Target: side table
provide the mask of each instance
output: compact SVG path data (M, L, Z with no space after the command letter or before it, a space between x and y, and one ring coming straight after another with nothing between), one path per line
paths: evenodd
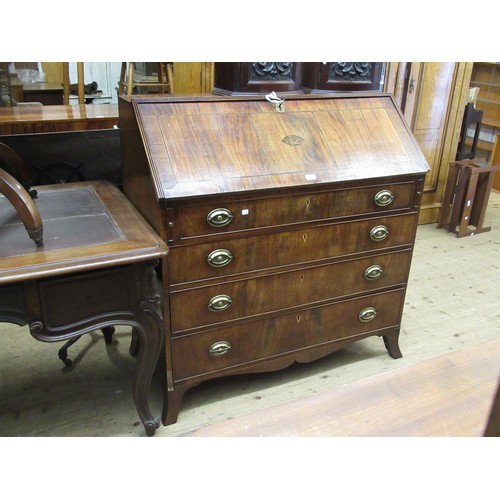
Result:
M108 182L98 181L36 187L38 195L35 201L43 223L43 244L38 246L29 238L21 218L6 197L0 196L0 321L29 326L32 336L39 341L50 342L74 339L86 333L119 324L131 326L139 344L133 394L136 408L147 435L151 436L159 426L160 420L151 414L148 404L148 393L152 377L163 343L162 289L156 271L159 263L167 254L168 248L117 188Z

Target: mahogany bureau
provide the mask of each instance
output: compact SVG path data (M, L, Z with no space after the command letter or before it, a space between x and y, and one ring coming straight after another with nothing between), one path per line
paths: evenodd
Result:
M384 93L287 95L284 102L271 96L233 97L200 96L178 97L121 97L119 110L125 194L170 247L163 270L166 329L166 380L163 422L167 425L176 422L185 390L213 377L281 369L293 363L312 361L368 336L381 336L391 357L400 358L398 338L425 173L430 168L390 95Z

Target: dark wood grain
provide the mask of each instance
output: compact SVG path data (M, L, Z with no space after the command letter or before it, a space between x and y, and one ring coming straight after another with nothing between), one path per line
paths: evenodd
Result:
M276 268L309 262L314 262L341 256L352 255L363 252L375 251L400 246L410 247L414 238L417 222L415 214L398 216L308 227L301 230L277 232L261 235L248 234L241 238L229 239L186 246L172 246L170 254L170 282L174 284L265 269ZM225 248L232 253L233 259L229 265L219 268L213 268L207 264L207 255L217 248ZM382 224L390 231L388 237L382 241L373 241L370 237L370 230Z
M176 380L180 380L232 366L237 366L257 360L266 359L309 347L337 341L349 337L352 341L359 335L368 332L373 332L398 325L404 296L402 290L382 294L377 294L361 298L303 310L295 313L277 315L270 319L247 323L241 326L213 329L202 334L177 337L173 340L174 374ZM227 354L215 357L210 355L209 350L216 341L228 341L231 347ZM376 307L378 315L372 321L365 323L359 320L358 315L365 307Z
M215 324L220 325L254 316L260 316L278 311L329 301L336 298L362 293L383 288L400 286L405 283L410 260L410 252L406 250L400 252L385 254L367 258L305 268L299 270L277 273L249 279L228 282L176 291L171 294L171 306L177 313L172 319L172 335L191 333L193 329ZM220 295L228 295L232 300L232 304L227 310L211 312L207 306L212 298ZM365 278L364 272L372 266L381 266L383 274L379 278L371 280ZM266 295L260 292L266 289Z
M201 205L192 205L185 203L179 205L181 226L177 231L181 240L197 236L239 231L251 228L261 228L309 222L339 219L351 216L393 212L411 208L413 201L414 184L410 182L395 184L384 182L383 184L364 187L353 187L322 192L302 190L301 194L271 195L257 199L247 198L243 200L218 197L209 203ZM230 210L234 217L229 225L219 228L213 228L206 223L207 216L212 210L222 206ZM389 207L379 207L373 202L376 194L388 190L396 197Z

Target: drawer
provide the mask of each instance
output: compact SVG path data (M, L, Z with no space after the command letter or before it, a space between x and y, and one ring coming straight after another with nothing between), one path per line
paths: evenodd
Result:
M123 315L127 317L127 312L133 310L133 300L130 289L131 281L129 267L118 267L81 274L39 280L40 299L44 322L46 330L55 336L62 332L66 332L72 328L82 328L100 318L105 319L111 314L116 315L116 311L123 311ZM67 300L60 299L67 296Z
M226 240L179 247L171 247L168 258L171 283L175 284L295 264L315 261L333 257L412 244L417 222L417 214L404 215L310 227L299 230ZM376 236L380 239L371 239Z
M242 325L217 329L199 334L174 338L172 342L173 356L173 373L176 381L219 370L248 363L315 346L382 329L399 325L404 298L404 290L397 290L302 311L273 317L265 320L252 321Z
M170 297L172 330L174 335L195 328L268 313L294 307L309 305L353 294L371 291L385 287L405 284L409 269L411 251L409 250L366 258L269 275L251 279L241 280L210 286L206 286L172 293Z
M251 229L285 225L304 222L320 221L350 216L384 212L411 208L413 202L414 182L345 189L325 192L235 201L195 206L181 206L173 224L180 226L176 233L181 238L215 234Z

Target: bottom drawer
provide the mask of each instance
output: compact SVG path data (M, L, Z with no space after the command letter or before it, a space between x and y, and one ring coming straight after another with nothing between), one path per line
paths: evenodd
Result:
M384 328L398 326L400 322L405 290L401 289L305 310L297 313L281 315L264 320L255 321L231 328L222 328L194 335L172 339L173 367L174 379L177 381L198 375L239 365L318 345Z

